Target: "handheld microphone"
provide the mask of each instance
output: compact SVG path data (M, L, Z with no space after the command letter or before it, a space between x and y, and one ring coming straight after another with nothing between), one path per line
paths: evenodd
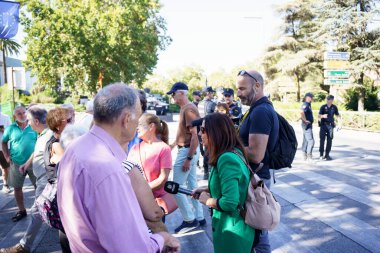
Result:
M168 181L165 183L164 190L169 193L174 194L180 193L188 195L192 195L192 191L187 189L181 188L179 184L175 182L171 181Z

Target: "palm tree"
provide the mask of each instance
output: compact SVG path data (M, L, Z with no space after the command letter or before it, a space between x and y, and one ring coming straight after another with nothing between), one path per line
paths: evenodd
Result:
M16 42L15 40L9 39L0 39L0 50L2 50L3 58L4 77L4 83L6 83L8 82L7 78L6 63L6 56L12 54L18 54L20 49L21 49L21 45Z

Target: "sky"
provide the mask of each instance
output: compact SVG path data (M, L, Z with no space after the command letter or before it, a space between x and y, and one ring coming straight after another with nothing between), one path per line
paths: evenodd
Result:
M164 51L160 51L158 63L154 72L160 74L165 74L169 70L188 65L197 65L203 68L207 74L222 68L228 70L238 65L254 61L273 40L278 34L280 22L278 15L276 16L274 6L286 2L286 0L176 0L161 0L162 5L161 14L167 22L167 34L174 40ZM21 28L15 38L20 44L25 36ZM17 57L25 60L25 47Z
M206 72L206 74L221 68L228 70L236 66L251 62L258 58L266 47L272 43L279 32L279 27L281 20L275 12L275 6L287 1L284 0L268 0L264 1L254 0L161 0L163 7L160 14L165 18L167 24L167 33L173 40L166 50L159 53L159 58L157 66L154 72L160 74L164 74L169 70L188 65L200 65Z

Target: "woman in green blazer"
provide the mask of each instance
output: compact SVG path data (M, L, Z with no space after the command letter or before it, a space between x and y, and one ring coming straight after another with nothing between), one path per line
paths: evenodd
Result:
M212 208L212 228L213 234L214 252L219 253L227 252L242 253L247 253L251 252L254 240L255 230L245 223L238 210L238 205L244 205L246 199L250 177L250 172L240 156L245 157L244 149L237 135L232 121L228 116L218 113L214 113L206 116L203 120L200 133L203 144L209 151L210 158L209 162L212 167L208 187L199 187L193 191L193 197L199 199L200 202Z

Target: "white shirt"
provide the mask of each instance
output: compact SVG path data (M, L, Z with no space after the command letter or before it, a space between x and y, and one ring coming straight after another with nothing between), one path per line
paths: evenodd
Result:
M11 123L9 116L0 112L0 136L0 140L2 139L3 133L3 132ZM2 151L2 145L0 145L0 151ZM3 126L3 129L1 129L2 128L1 126Z

